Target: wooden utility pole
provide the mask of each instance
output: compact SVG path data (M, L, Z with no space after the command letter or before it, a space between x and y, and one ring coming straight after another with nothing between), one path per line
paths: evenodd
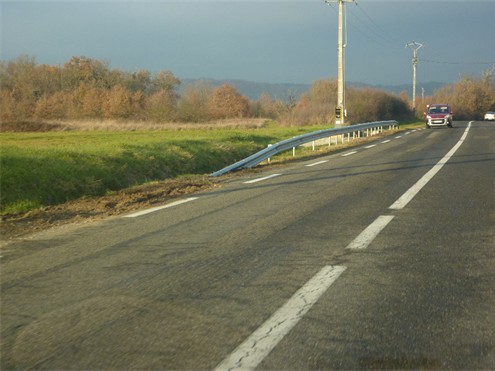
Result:
M417 55L417 51L424 46L423 44L416 42L412 42L407 44L406 43L406 47L411 47L413 50L413 57L412 61L413 67L413 98L412 96L413 101L412 105L414 110L416 107L416 73L418 60Z
M335 111L336 121L336 125L344 125L345 115L346 111L345 106L345 79L344 68L345 64L344 53L344 49L346 45L344 42L344 29L345 25L344 20L344 2L352 2L355 0L325 0L326 4L338 3L338 72L337 77L338 81L337 106Z

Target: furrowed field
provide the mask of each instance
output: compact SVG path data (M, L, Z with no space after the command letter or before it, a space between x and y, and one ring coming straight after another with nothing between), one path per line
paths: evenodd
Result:
M322 129L322 126L293 127L280 127L274 123L257 128L187 129L183 130L171 129L123 131L84 131L8 132L0 133L1 157L1 174L0 183L1 189L0 210L1 214L19 213L44 206L58 204L85 196L98 196L114 191L148 182L173 178L191 174L207 174L248 156L272 143L298 135Z

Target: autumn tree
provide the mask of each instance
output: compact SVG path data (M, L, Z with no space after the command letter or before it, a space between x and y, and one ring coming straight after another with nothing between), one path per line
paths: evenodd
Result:
M257 117L270 118L274 119L278 116L281 111L281 107L283 103L279 101L276 101L268 94L264 92L260 95L259 99L253 102L250 102L250 112L252 116Z
M145 106L146 118L153 121L158 122L162 122L173 121L176 119L176 115L177 109L176 110L177 100L176 95L172 92L164 90L159 90L161 91L156 92L150 96L145 100Z
M72 57L68 62L64 64L62 71L62 80L63 90L68 91L74 90L82 83L88 86L108 89L119 83L120 76L120 71L111 71L109 67L108 63L82 56L80 57Z
M126 87L129 91L134 92L141 92L146 95L152 91L153 87L152 81L152 77L150 72L145 70L141 70L131 73L121 73L121 79L122 85Z
M62 119L66 118L67 114L67 96L62 92L55 92L54 94L42 96L36 103L34 115L35 119Z
M289 125L325 124L331 122L334 116L334 110L336 99L336 82L333 80L318 80L313 83L309 91L301 96L292 109L282 115L281 119L284 124Z
M110 90L103 105L103 114L105 118L128 118L133 114L132 107L133 105L131 93L122 85L117 85Z
M213 89L210 83L205 81L200 81L192 85L187 86L182 94L178 104L178 116L181 121L190 122L201 122L210 119L209 107L208 105Z
M2 91L6 92L5 97L7 100L4 104L10 102L11 107L6 110L10 112L9 116L14 120L24 120L29 118L33 115L37 99L41 96L41 92L35 84L36 78L36 63L34 58L24 55L15 60L7 63L1 63L0 76L0 84Z
M213 118L218 119L247 117L249 110L249 100L243 96L231 85L226 84L218 87L213 90L208 103L209 111Z
M154 75L152 81L152 92L156 92L162 90L168 92L174 92L181 83L179 79L174 76L172 72L168 71L160 71Z
M495 109L495 89L493 83L487 80L485 75L485 78L464 77L459 81L454 84L447 85L434 93L433 100L438 103L449 103L453 108L456 119L481 119L486 111Z

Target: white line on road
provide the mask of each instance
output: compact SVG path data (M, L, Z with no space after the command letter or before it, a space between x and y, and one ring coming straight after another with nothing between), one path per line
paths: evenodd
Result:
M314 163L306 165L307 167L311 167L315 166L328 162L328 160L324 160L322 161L321 161Z
M144 215L160 210L172 207L192 201L197 199L199 197L192 197L186 199L173 202L169 204L157 207L152 208L134 213L132 214L126 215L123 217L132 218Z
M261 326L216 367L216 370L252 370L257 366L290 331L309 310L340 275L347 268L343 266L325 266L312 278L302 287L279 309Z
M367 149L375 147L377 144L374 144L364 147L367 148Z
M273 174L268 176L267 176L260 178L259 178L244 182L244 184L250 184L258 182L265 180L282 175L283 174Z
M371 224L357 237L347 246L347 249L363 249L369 246L376 237L388 224L395 216L385 215L387 216L380 216Z
M461 138L447 154L431 169L419 180L410 188L396 201L388 208L398 210L404 208L415 196L441 169L449 160L463 143L470 129L472 122L469 122L468 126L465 130Z
M400 135L401 136L396 136L395 139L399 139L403 137Z
M385 140L380 143L384 144L389 142L392 140L388 139L390 140Z
M353 152L349 152L341 155L343 157L349 156L354 154L358 152L356 151L351 151Z

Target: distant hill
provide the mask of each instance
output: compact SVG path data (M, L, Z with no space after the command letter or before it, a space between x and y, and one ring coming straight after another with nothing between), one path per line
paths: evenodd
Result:
M286 101L291 97L298 99L302 94L306 92L311 88L311 84L279 83L263 83L231 79L220 80L212 79L181 79L181 83L179 92L183 92L186 87L194 84L199 81L209 81L214 88L224 84L229 84L235 87L239 92L252 100L258 100L262 93L266 93L274 99ZM359 88L373 88L382 90L399 95L403 90L407 92L409 96L412 94L412 84L394 85L373 85L354 82L347 82L347 86L351 86ZM435 82L430 82L426 83L417 83L417 93L420 97L423 87L425 90L425 96L432 95L434 91L446 85L445 83Z
M432 82L422 83L418 82L416 87L418 96L421 96L423 87L425 90L425 96L431 95L437 90L448 84L447 83L437 82ZM404 84L400 85L375 85L371 86L371 87L387 91L392 93L399 94L403 91L407 91L408 95L412 95L412 84Z
M252 100L258 100L262 93L266 93L274 99L281 100L287 100L291 96L298 98L305 92L308 91L311 86L310 84L277 83L261 83L242 80L226 79L227 80L203 79L181 79L180 91L182 91L189 85L193 85L199 81L209 81L214 88L224 84L229 84L235 87L241 94L246 96Z

